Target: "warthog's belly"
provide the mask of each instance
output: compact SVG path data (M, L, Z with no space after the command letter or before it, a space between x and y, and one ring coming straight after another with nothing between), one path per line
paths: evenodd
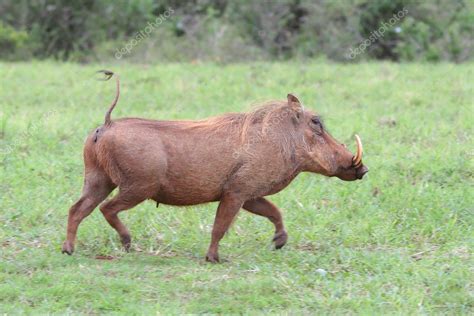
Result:
M193 205L215 201L219 201L221 194L221 188L214 184L209 185L196 183L168 183L161 186L157 194L153 198L156 202L171 205L179 205L177 206Z

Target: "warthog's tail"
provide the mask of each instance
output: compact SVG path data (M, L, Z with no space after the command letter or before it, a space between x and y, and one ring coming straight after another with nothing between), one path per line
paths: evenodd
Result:
M119 78L117 74L115 74L116 79L116 95L107 112L106 111L104 126L108 126L107 127L111 125L111 114L117 103L119 98L120 92L120 85ZM100 73L104 73L105 77L105 78L101 80L109 80L114 74L112 71L106 70L101 70L97 72Z

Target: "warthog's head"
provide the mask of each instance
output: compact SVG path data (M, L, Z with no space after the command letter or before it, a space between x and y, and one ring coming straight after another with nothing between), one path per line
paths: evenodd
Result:
M304 160L303 166L306 171L318 173L330 177L335 176L343 180L350 181L360 179L368 172L368 168L362 164L362 159L363 149L359 136L355 136L357 146L357 150L355 155L348 150L345 145L339 142L326 131L321 121L319 116L309 111L305 111L297 98L293 95L289 93L288 98L289 105L299 110L298 125L302 128L304 143L302 155Z

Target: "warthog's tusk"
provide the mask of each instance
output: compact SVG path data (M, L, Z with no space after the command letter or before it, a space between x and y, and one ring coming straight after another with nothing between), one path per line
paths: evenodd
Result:
M359 136L357 135L355 135L356 142L357 146L357 152L355 156L353 158L353 165L356 167L360 167L361 162L362 160L363 150L362 143Z

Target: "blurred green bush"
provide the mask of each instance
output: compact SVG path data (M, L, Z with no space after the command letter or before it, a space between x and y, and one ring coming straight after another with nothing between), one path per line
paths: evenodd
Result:
M175 0L96 0L40 0L36 1L16 0L2 0L0 6L0 59L53 58L86 62L116 58L140 62L198 60L211 60L225 62L264 59L308 58L323 57L339 61L355 61L371 59L385 59L397 61L445 61L462 62L473 58L474 11L474 0L440 0L436 1L390 0L309 1L301 0L260 1L200 0L185 1ZM144 36L140 37L149 22L160 19L160 23ZM162 15L171 9L172 13L168 18Z
M7 60L19 60L24 59L30 57L26 48L27 43L29 38L27 32L23 31L16 31L13 27L6 25L0 20L0 58Z

